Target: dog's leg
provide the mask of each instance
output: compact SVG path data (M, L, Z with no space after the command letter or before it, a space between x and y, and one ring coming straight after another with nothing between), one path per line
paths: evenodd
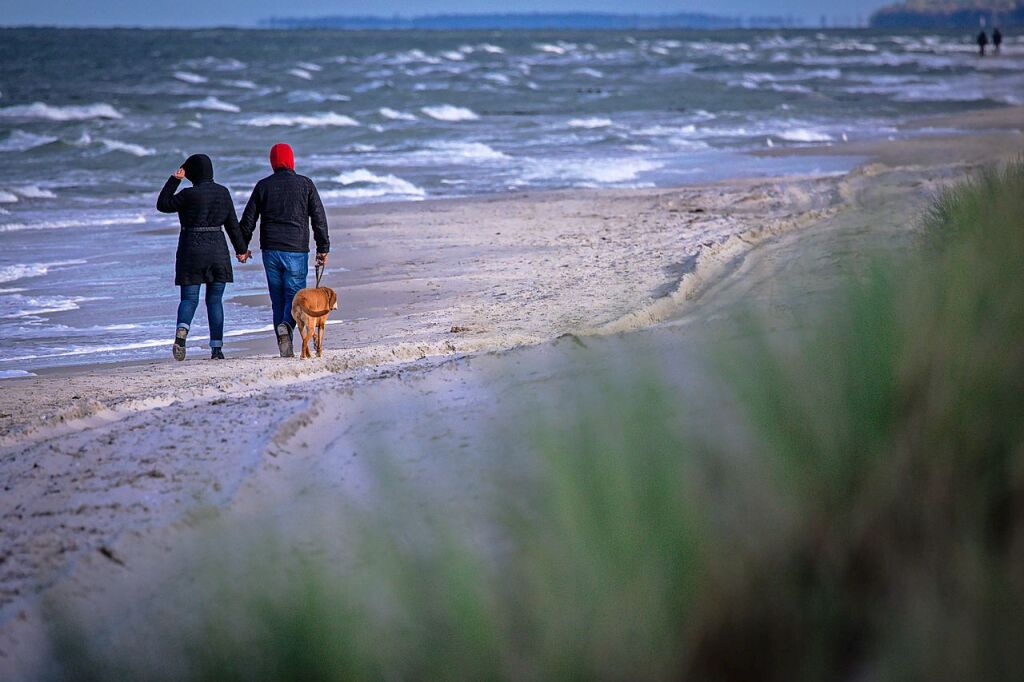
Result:
M320 318L317 322L314 339L314 344L318 359L323 356L323 340L325 328L325 318Z
M311 332L311 327L308 318L302 322L304 322L301 328L302 344L302 348L300 354L300 359L305 359L311 356L309 350L309 343Z

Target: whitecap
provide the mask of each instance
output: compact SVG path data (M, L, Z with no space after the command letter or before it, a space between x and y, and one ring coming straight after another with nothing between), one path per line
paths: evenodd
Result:
M446 51L441 53L442 57L450 61L462 61L465 59L465 55L463 53L456 51Z
M379 176L364 168L342 173L335 177L334 181L345 186L358 185L370 185L365 187L354 187L343 190L328 190L324 193L329 197L369 198L390 195L394 196L421 197L427 195L423 189L403 179L391 174Z
M86 260L66 260L41 263L21 264L16 264L8 266L0 267L0 283L12 282L17 280L43 276L47 274L53 268L64 266L84 264Z
M535 44L534 47L538 51L552 54L561 55L566 53L567 49L559 45L549 44Z
M403 112L388 108L389 107L384 107L379 110L379 114L383 117L390 120L414 121L419 119L416 116L410 113Z
M306 115L273 114L254 117L246 121L246 125L262 127L282 126L286 127L295 126L314 127L337 126L359 126L359 122L348 116L331 112L322 112Z
M24 370L0 370L0 379L20 378L37 376L37 374Z
M192 100L181 103L177 108L190 109L199 109L232 113L237 113L241 111L240 107L230 103L221 100L214 96L209 96L200 100Z
M607 127L612 125L612 120L605 118L587 118L583 119L572 119L566 124L570 127L574 128L593 129Z
M570 160L535 159L524 176L525 181L560 181L582 186L605 185L619 185L637 180L641 173L653 171L663 167L662 163L640 158L612 158L604 159Z
M491 44L484 43L477 46L478 50L491 54L504 54L505 50L498 46Z
M144 157L153 155L157 152L155 149L132 143L128 143L114 139L100 139L99 142L103 144L107 152L123 152L138 157Z
M322 67L317 64L309 62L298 62L297 66L303 70L317 72L322 71Z
M37 147L42 146L55 142L58 138L51 136L34 134L18 129L14 129L10 133L7 139L0 143L0 152L23 152Z
M497 83L501 85L510 85L512 82L510 78L507 75L499 73L487 73L482 76L482 79L491 81Z
M428 149L418 155L429 157L433 160L448 163L461 163L481 161L488 161L508 159L508 155L483 143L477 142L443 141L428 144Z
M192 84L200 84L205 83L209 80L201 75L195 73L183 71L176 71L171 75L175 78L184 82Z
M9 232L44 229L58 229L74 227L83 227L106 226L133 224L146 224L146 218L142 214L129 218L118 218L94 220L68 220L46 221L34 223L14 223L0 224L0 232Z
M253 90L258 88L258 85L254 82L250 80L240 79L242 80L225 80L223 84L237 88Z
M18 201L18 196L12 193L0 189L0 203L14 203ZM0 226L0 231L2 231L2 226Z
M99 118L114 119L120 119L124 116L108 103L99 103L84 105L53 106L42 102L36 102L28 105L22 105L0 108L0 118L35 119L58 121L75 121Z
M13 191L25 198L42 199L52 199L58 196L50 190L38 187L37 185L26 185L19 187L14 187Z
M309 71L302 69L296 68L288 69L287 73L296 77L306 80L312 80L313 76Z
M574 73L587 76L598 79L604 78L604 73L596 69L591 68L587 67L585 67L574 70Z
M470 109L446 104L441 105L422 107L421 111L428 116L437 120L452 122L469 121L478 120L479 116L475 112Z
M805 128L795 128L780 133L776 136L781 139L794 142L826 142L834 140L832 136L821 131Z

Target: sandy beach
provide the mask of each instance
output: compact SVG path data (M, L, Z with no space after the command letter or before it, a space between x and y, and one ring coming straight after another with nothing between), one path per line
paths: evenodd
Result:
M495 454L495 446L480 435L520 424L526 415L504 410L500 397L536 395L541 404L571 389L576 377L631 356L665 368L674 381L701 387L698 350L737 331L741 313L754 309L781 337L792 328L793 313L826 301L837 284L877 257L914 247L921 210L937 191L980 165L1010 158L1024 150L1024 109L1011 108L925 121L926 136L893 143L856 143L777 153L833 154L861 159L850 173L734 180L669 189L564 191L377 205L331 211L335 247L327 280L340 293L339 311L328 328L325 358L306 362L276 358L270 334L229 343L229 361L211 364L197 345L186 362L162 361L43 370L35 377L5 380L0 397L0 678L27 677L45 658L46 603L99 610L123 589L159 591L159 567L213 521L279 514L311 492L358 495L371 443L401 454L409 474L457 499L481 492L473 468ZM416 444L429 441L450 454L450 462L418 462ZM242 303L267 307L267 298L253 294Z

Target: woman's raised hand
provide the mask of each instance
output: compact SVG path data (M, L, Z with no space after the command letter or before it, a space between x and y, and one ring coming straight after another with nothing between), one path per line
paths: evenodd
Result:
M185 171L183 168L179 168L173 175L173 177L179 180L182 180L185 176Z

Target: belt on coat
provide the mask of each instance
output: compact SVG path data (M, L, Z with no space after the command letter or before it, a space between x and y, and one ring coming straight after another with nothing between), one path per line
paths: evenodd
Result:
M191 226L187 227L182 227L181 231L198 232L212 232L219 231L223 228L220 226Z

